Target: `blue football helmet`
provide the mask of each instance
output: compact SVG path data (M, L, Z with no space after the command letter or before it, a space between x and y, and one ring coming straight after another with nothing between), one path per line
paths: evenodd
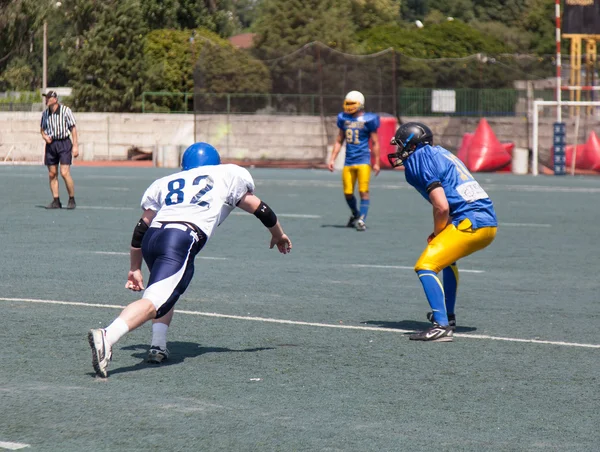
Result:
M210 144L203 142L198 142L188 147L185 151L182 158L182 170L188 170L202 166L217 165L221 164L220 156L217 150Z
M388 154L388 161L392 167L402 166L406 159L419 148L426 144L433 145L433 134L430 128L424 124L416 122L410 122L402 125L398 128L390 143L396 146L396 152Z

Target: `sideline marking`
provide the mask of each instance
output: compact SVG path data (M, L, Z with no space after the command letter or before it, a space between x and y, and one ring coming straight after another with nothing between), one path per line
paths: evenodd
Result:
M131 253L123 252L111 252L95 251L92 253L96 254L105 255L118 255L129 256L130 254ZM220 257L199 256L196 256L197 259L212 260L228 260L228 258Z
M16 450L30 447L30 445L28 444L12 442L8 442L0 441L0 448L11 450Z
M243 316L204 312L197 311L175 310L176 313L191 315L239 320L259 321L259 322L283 324L318 327L370 331L377 332L408 333L414 332L416 330L409 330L380 327L357 326L297 321L249 316ZM455 334L456 337L475 339L485 339L499 341L553 345L585 348L600 349L600 344L571 343L571 342L513 338L509 337L500 337L487 335L469 334ZM19 302L25 302L73 306L94 307L114 309L122 309L126 306L90 303L35 299L19 298L8 298L0 297L0 301Z
M414 267L406 266L382 265L357 264L345 264L345 266L353 267L358 268L372 268L391 269L414 270ZM459 272L472 273L486 273L482 270L471 270L459 268Z

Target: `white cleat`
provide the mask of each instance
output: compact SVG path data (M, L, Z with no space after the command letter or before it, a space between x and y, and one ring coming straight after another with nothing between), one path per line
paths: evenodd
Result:
M98 376L105 378L108 376L107 368L112 356L112 349L106 344L105 335L105 329L92 329L88 334L88 339L92 352L92 364L95 371Z
M365 231L366 229L366 225L364 220L362 217L357 220L355 226L357 231Z

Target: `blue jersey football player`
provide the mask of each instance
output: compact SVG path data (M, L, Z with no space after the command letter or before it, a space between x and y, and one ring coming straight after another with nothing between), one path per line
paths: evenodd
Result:
M371 151L368 144L372 140L373 146L372 150L374 158L373 169L378 176L380 170L379 154L380 154L379 140L377 131L380 125L380 120L378 114L364 112L364 96L359 91L351 91L346 95L343 106L344 111L338 115L337 120L338 133L328 166L330 171L334 171L334 162L341 149L342 143L346 141L345 161L342 173L343 189L345 197L352 214L347 224L348 227L354 227L359 231L366 231L366 220L370 203L369 186L371 167ZM360 200L360 210L354 195L354 188L358 180Z
M459 277L456 261L488 246L496 237L497 221L493 204L488 195L457 157L442 147L433 145L433 133L425 124L410 122L399 127L391 143L397 146L397 151L387 155L392 167L404 165L406 179L433 207L433 232L427 239L428 244L414 266L432 310L426 317L433 323L431 328L411 336L410 340L433 341L451 341L456 326L455 305ZM443 284L438 278L439 271L443 271Z

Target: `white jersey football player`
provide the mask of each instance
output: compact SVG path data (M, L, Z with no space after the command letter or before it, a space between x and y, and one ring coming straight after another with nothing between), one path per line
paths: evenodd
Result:
M88 339L92 352L92 363L97 376L108 377L107 368L112 356L112 347L124 335L140 326L150 319L154 319L152 344L148 356L148 361L159 363L168 357L166 345L166 332L174 311L174 305L187 288L193 276L195 257L214 233L215 228L224 221L235 206L255 215L271 233L270 249L276 246L280 253L287 254L292 250L292 243L285 233L271 208L254 195L254 182L249 172L244 168L230 164L221 165L219 153L210 143L194 143L184 152L181 172L156 180L144 193L141 204L143 214L133 233L130 251L130 269L125 287L134 291L144 290L143 276L141 270L142 258L146 263L150 272L149 280L141 299L129 304L107 328L89 330Z

